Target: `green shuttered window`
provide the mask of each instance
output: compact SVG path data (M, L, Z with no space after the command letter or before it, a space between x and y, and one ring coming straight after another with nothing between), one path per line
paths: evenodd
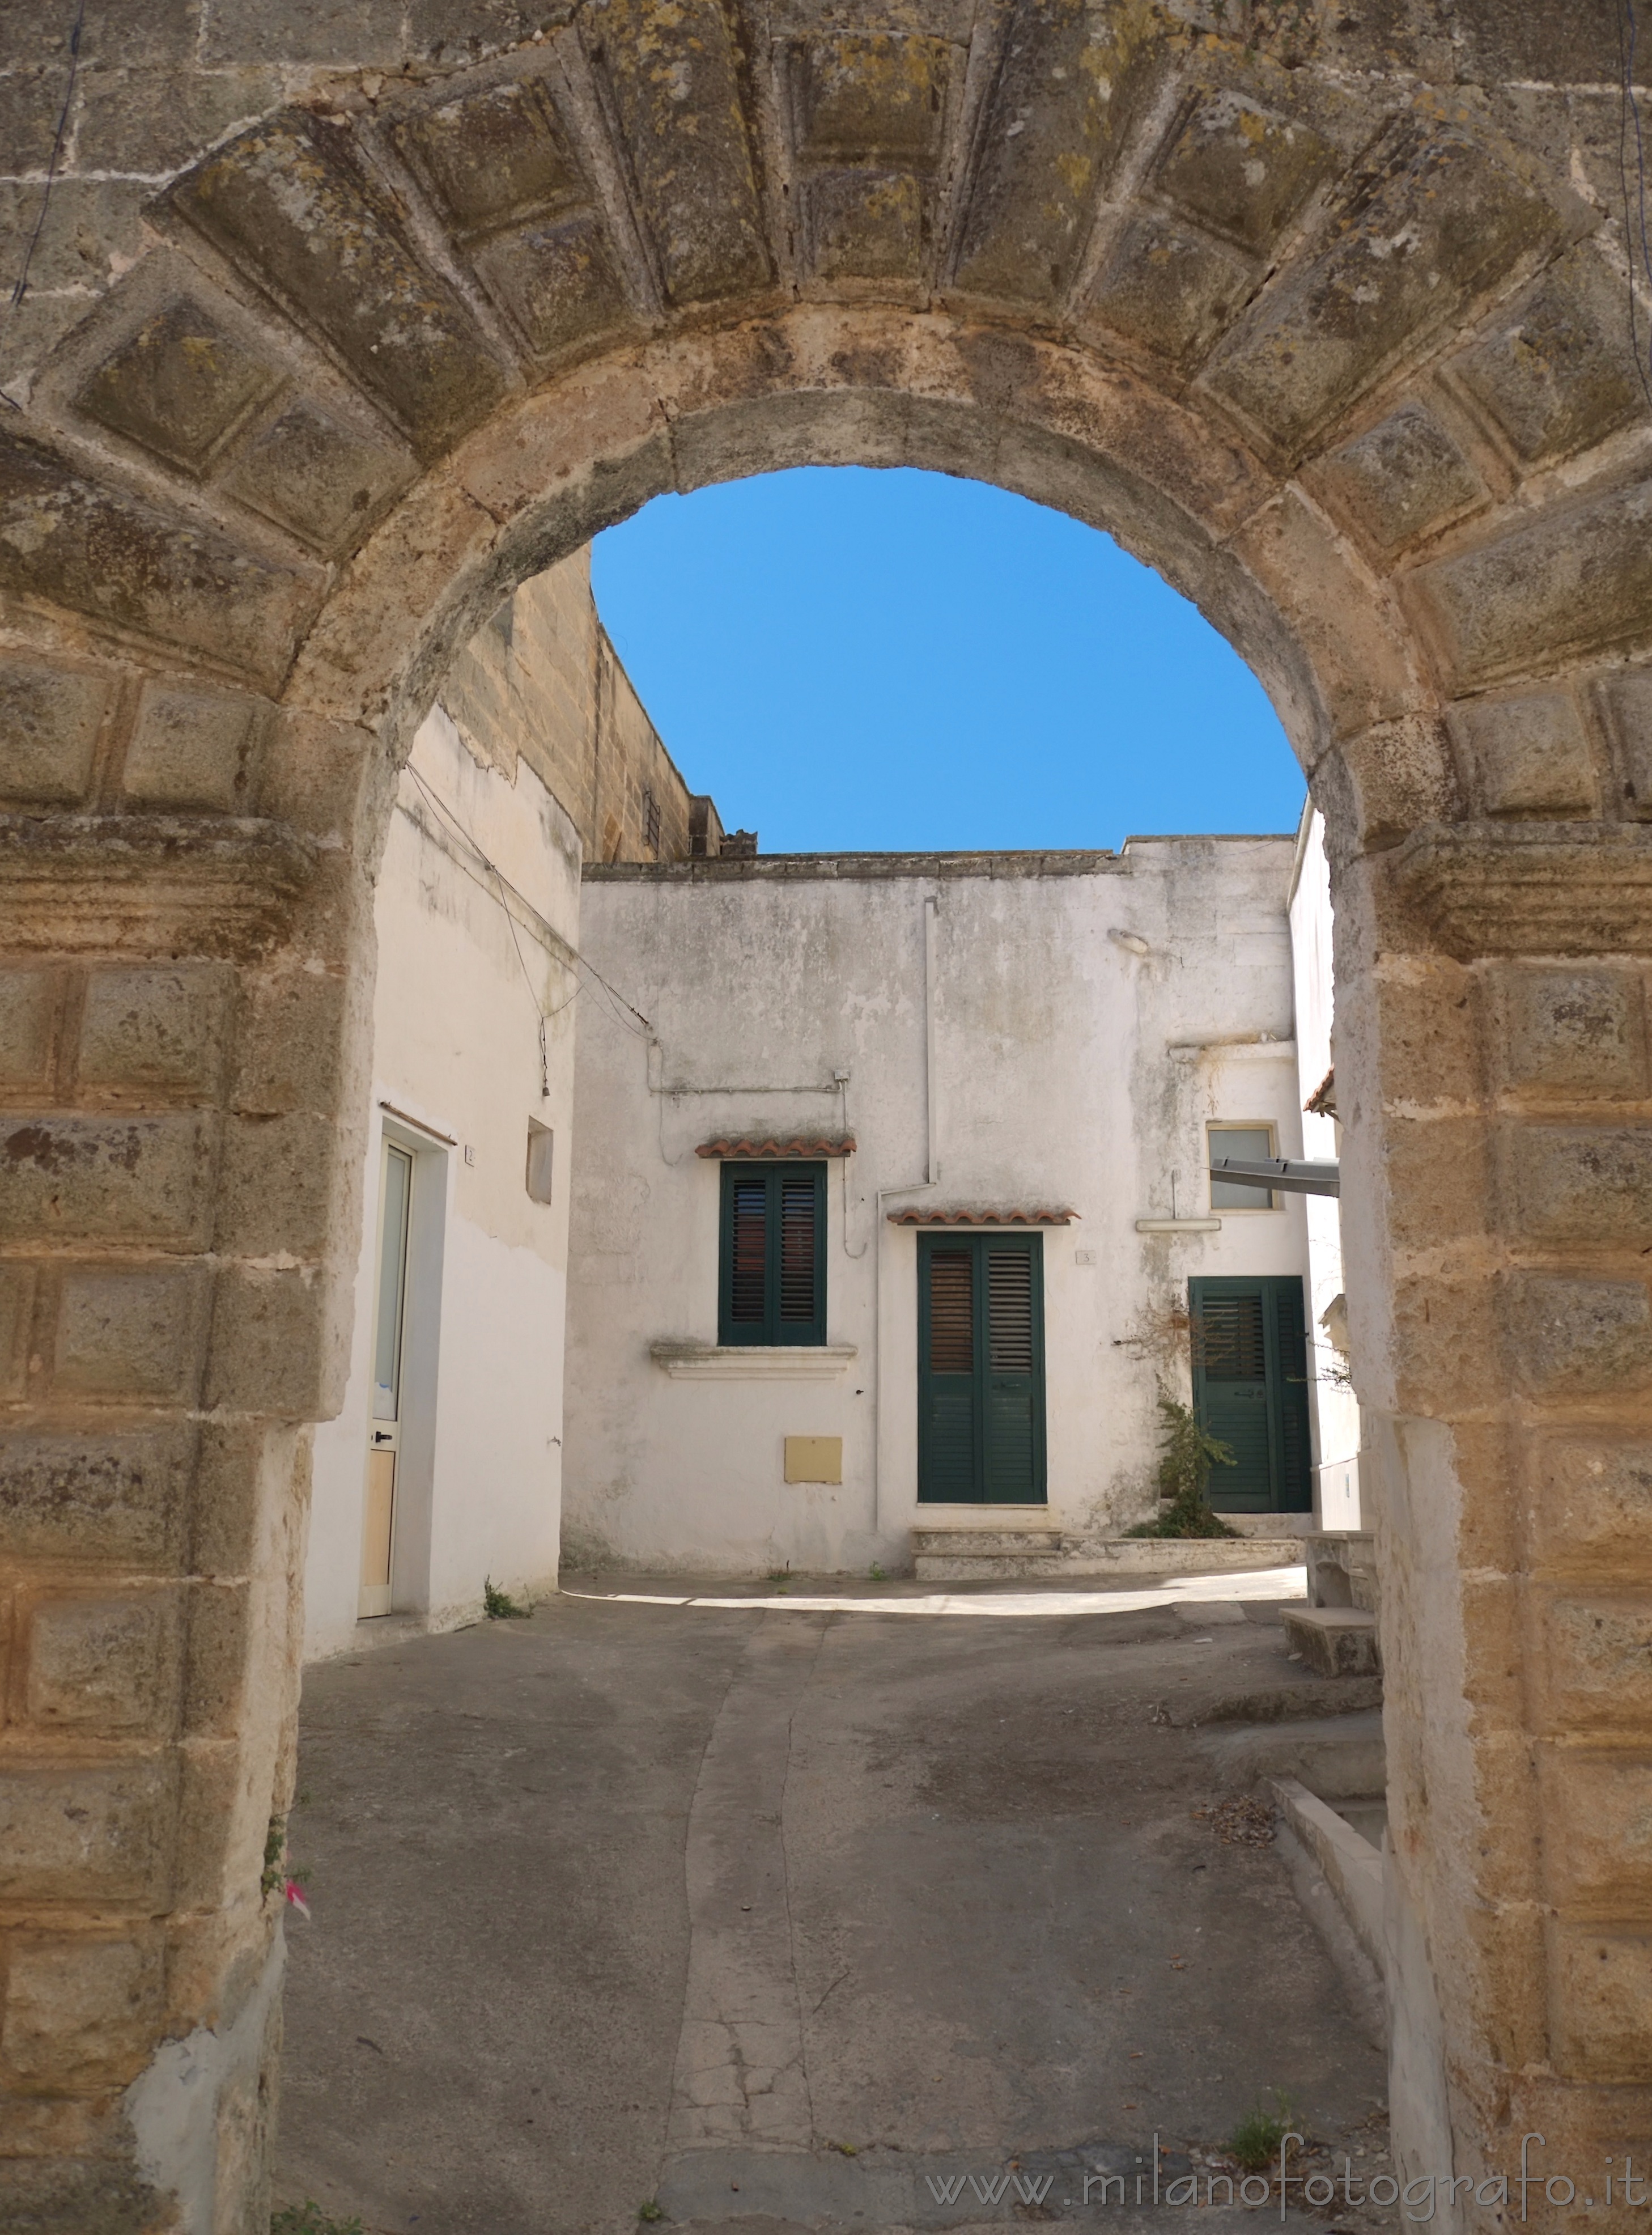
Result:
M1046 1501L1041 1236L959 1234L918 1239L920 1420L919 1498L924 1503L1039 1504Z
M1298 1276L1209 1278L1190 1281L1195 1412L1203 1427L1232 1448L1236 1464L1213 1468L1210 1485L1211 1504L1219 1511L1304 1512L1312 1510L1312 1462L1308 1403L1308 1359L1302 1283Z
M724 1163L722 1174L718 1340L724 1346L823 1345L825 1341L825 1164L782 1162L760 1164Z

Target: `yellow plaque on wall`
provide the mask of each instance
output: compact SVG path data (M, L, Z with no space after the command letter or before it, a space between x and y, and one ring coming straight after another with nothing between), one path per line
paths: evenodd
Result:
M784 1478L787 1483L815 1483L841 1485L842 1478L842 1438L826 1436L790 1436L784 1439Z

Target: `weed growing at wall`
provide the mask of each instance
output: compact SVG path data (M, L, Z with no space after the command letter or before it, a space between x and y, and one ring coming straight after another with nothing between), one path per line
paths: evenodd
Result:
M1133 1537L1231 1537L1238 1533L1223 1523L1210 1506L1208 1487L1212 1465L1235 1464L1232 1448L1203 1430L1190 1407L1162 1392L1157 1399L1161 1451L1157 1476L1161 1499L1169 1501L1156 1520L1137 1524L1125 1533Z
M342 2221L326 2215L313 2200L306 2200L303 2205L288 2206L276 2212L271 2220L271 2235L364 2235L363 2224L357 2214Z
M489 1577L484 1580L483 1600L484 1613L488 1620L530 1618L533 1610L530 1604L517 1602L508 1594L493 1584Z

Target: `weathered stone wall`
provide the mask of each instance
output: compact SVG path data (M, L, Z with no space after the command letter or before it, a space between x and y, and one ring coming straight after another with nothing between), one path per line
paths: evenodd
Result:
M513 776L519 752L574 822L586 860L641 862L680 860L690 855L689 793L598 618L590 587L589 551L585 549L522 585L470 639L442 681L440 698L477 757Z
M62 168L6 351L0 495L0 881L7 897L4 1269L13 1430L0 1532L10 1581L8 1720L0 1744L9 2193L59 2227L258 2225L261 2041L274 1924L259 1884L266 1825L285 1805L306 1426L338 1403L344 1266L353 1249L371 880L396 761L459 650L514 589L656 493L798 462L908 463L980 475L1105 526L1201 604L1269 687L1326 814L1335 897L1353 1367L1380 1450L1401 2156L1427 2172L1507 2162L1530 2126L1562 2171L1622 2158L1652 2114L1646 2009L1652 1883L1642 1834L1652 1563L1643 1523L1652 1396L1643 976L1652 946L1652 422L1633 354L1616 30L1610 10L1400 0L1367 9L901 0L841 9L656 0L362 0L347 10L172 1L88 14ZM0 28L15 269L39 213L69 13L10 10ZM114 1627L102 1690L62 1675L106 1607ZM199 2042L196 2129L167 2121L184 2094L174 2041Z

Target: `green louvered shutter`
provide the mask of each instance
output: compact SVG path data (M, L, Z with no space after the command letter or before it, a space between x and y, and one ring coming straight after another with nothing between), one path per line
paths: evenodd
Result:
M1197 1279L1190 1283L1195 1413L1203 1427L1233 1451L1234 1464L1214 1468L1210 1486L1211 1503L1221 1512L1311 1511L1312 1488L1302 1286L1299 1276Z
M825 1164L778 1161L766 1164L724 1164L722 1168L718 1339L723 1345L764 1347L821 1345L826 1341Z
M1041 1237L948 1234L919 1238L920 1501L928 1503L1043 1504L1046 1498L1045 1422Z

